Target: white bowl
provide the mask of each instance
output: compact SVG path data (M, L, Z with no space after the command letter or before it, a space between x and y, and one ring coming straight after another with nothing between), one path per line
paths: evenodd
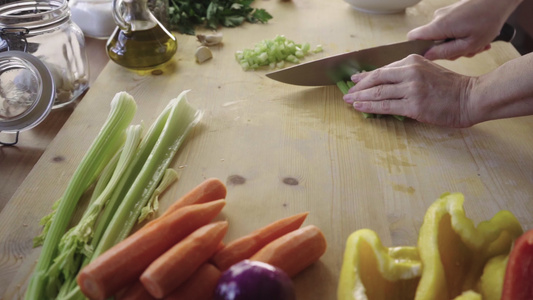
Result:
M406 8L417 4L422 0L343 0L350 4L352 8L366 13L379 14L388 14L399 13L404 12Z

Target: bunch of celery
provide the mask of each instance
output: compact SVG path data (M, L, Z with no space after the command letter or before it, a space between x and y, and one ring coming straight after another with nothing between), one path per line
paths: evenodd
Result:
M199 121L202 114L186 101L186 91L171 101L143 137L141 125L130 125L136 110L135 100L125 92L118 93L111 102L111 110L106 122L75 172L64 194L54 206L54 211L43 219L43 234L35 240L36 244L43 243L43 249L24 299L85 299L76 283L76 277L80 269L106 250L127 237L135 224L157 209L157 196L170 184L178 178L176 172L168 168L177 151L190 131ZM79 200L93 185L92 194L88 206L78 223L66 231Z

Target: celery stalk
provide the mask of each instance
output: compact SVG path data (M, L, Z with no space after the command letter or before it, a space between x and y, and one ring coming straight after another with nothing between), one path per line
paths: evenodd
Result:
M347 94L349 90L349 87L346 81L342 80L343 81L339 81L336 83L338 88L340 89L343 94Z
M104 190L108 184L111 178L114 173L118 163L119 159L122 154L122 150L119 150L116 154L108 164L103 170L100 175L93 190L90 201L89 203L93 203ZM125 143L127 145L127 138Z
M137 176L141 171L143 165L148 159L152 150L159 138L166 124L171 111L175 104L172 100L161 113L156 120L148 130L146 134L143 138L135 156L133 160L117 185L113 194L99 218L97 222L96 228L90 245L87 249L87 255L84 260L80 269L91 261L95 257L94 252L107 229L111 220L116 212L121 202L125 197L129 187L131 187ZM62 299L85 299L74 279L74 282L65 284L60 292Z
M48 270L48 280L49 290L61 285L64 280L76 277L83 259L86 255L88 247L93 235L96 221L101 211L114 190L116 184L123 175L127 167L133 158L141 139L142 127L139 125L131 125L126 132L126 141L118 159L117 165L113 172L111 177L102 191L95 190L98 195L89 205L85 211L78 224L73 227L62 237L58 247L59 253ZM106 171L103 176L108 176ZM103 178L103 183L107 178ZM96 188L100 189L97 184Z
M119 153L116 154L108 163L102 171L93 190L90 201L91 203L98 196L105 187L118 161ZM35 248L42 245L47 234L53 217L61 200L62 199L58 199L52 206L52 212L41 219L39 225L43 226L41 234L37 236L33 239L33 247ZM87 182L92 182L91 180Z
M141 210L140 215L138 219L138 223L140 223L154 215L157 211L159 206L159 195L163 193L168 187L178 179L178 174L174 169L168 168L170 169L165 170L163 177L161 181L158 185L154 192L145 206Z
M91 245L91 249L94 249L99 242L115 212L128 191L128 187L132 185L137 175L141 170L144 163L148 158L152 149L156 143L166 123L172 107L172 101L161 113L149 129L142 141L136 156L130 165L124 176L117 186L116 190L108 203L99 219ZM88 264L90 259L83 263Z
M143 138L134 158L118 184L116 185L114 193L106 205L97 222L97 225L90 246L86 249L87 253L80 269L86 265L92 260L94 251L106 230L118 207L128 191L128 187L131 187L136 177L140 172L144 163L148 158L152 150L163 130L175 102L171 101L161 113L148 130ZM85 299L75 279L64 284L61 290L58 298L64 300L81 300Z
M167 168L176 152L188 133L201 117L201 113L189 105L185 98L186 92L182 92L177 98L172 100L151 127L141 143L135 157L118 184L114 193L103 212L99 218L97 227L89 248L88 255L82 263L82 267L127 236L137 221L142 209L152 197L157 197L158 189L163 189L167 182L172 182L177 176L175 171ZM85 298L76 284L75 278L67 281L60 293L60 299L66 300L81 299Z
M93 255L93 259L97 257L102 253L128 236L139 216L141 211L157 186L169 164L191 129L198 123L202 115L202 113L191 106L186 99L186 93L189 91L184 91L175 99L171 100L171 106L170 113L161 134L153 148L141 171L134 181L107 227L105 232L97 246Z
M347 94L349 91L349 89L356 85L351 81L346 81L342 80L337 82L337 86L341 91L343 94ZM375 116L374 114L362 112L364 118L374 118Z
M133 118L136 110L136 104L132 97L125 92L121 92L116 95L111 102L111 109L106 121L98 135L78 166L69 183L62 197L55 214L54 215L43 245L38 261L26 292L25 299L43 299L45 294L45 288L47 280L46 273L51 264L58 247L61 238L67 228L81 196L85 192L85 188L91 184L87 182L96 178L97 174L116 152L122 143L125 130Z

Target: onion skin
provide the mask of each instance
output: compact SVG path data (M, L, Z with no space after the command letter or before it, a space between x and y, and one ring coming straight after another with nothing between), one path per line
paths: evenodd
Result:
M244 260L231 267L223 273L219 281L215 290L214 300L296 300L294 288L292 281L288 275L280 269L271 265L256 261Z

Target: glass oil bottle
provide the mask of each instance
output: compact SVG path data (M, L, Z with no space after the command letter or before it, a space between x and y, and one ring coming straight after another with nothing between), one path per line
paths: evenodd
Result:
M154 16L149 9L146 0L114 0L113 5L113 15L118 26L109 39L106 46L108 55L111 60L124 67L132 69L147 69L155 67L169 61L173 56L177 49L177 40Z

